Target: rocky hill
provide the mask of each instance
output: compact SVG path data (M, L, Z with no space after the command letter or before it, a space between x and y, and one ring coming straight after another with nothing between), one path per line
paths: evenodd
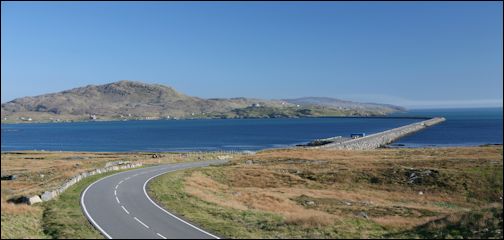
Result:
M25 97L16 99L1 105L2 122L9 122L32 121L36 122L51 121L109 120L146 119L216 118L253 118L286 117L331 116L359 116L382 115L401 110L399 107L379 104L361 104L352 102L337 100L322 103L310 102L305 99L279 100L272 100L241 98L229 98L205 99L189 96L178 92L170 87L157 84L149 84L133 81L120 81L103 85L90 85L60 92L31 97ZM345 104L338 105L337 101Z

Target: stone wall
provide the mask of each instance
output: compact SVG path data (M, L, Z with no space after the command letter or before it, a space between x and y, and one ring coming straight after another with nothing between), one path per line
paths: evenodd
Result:
M37 195L27 198L27 203L31 205L36 203L48 201L56 197L70 187L75 184L87 177L111 171L115 171L120 170L134 168L142 166L142 163L132 163L121 161L117 161L119 162L107 163L106 167L93 170L94 171L84 172L73 177L64 183L58 188L53 190L44 192L40 195Z
M431 119L411 124L396 128L373 134L363 137L349 140L341 142L337 142L311 148L336 149L359 150L368 150L375 149L379 147L387 145L400 138L439 123L445 121L445 118L440 117L436 117Z

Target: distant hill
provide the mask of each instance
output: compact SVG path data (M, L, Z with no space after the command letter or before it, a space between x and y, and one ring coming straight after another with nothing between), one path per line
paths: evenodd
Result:
M402 107L387 104L367 103L362 103L326 97L302 97L304 98L288 99L284 99L284 101L294 104L305 106L323 106L330 107L338 109L364 109L368 110L388 112L393 111L404 111L406 110Z
M126 80L102 85L90 85L60 92L31 97L25 97L16 99L1 105L2 122L11 122L30 121L37 122L60 121L105 120L156 119L218 118L261 118L284 117L335 116L360 116L383 115L403 109L395 106L376 104L351 102L328 98L308 98L277 100L271 100L244 98L224 98L204 99L190 96L180 93L168 86Z

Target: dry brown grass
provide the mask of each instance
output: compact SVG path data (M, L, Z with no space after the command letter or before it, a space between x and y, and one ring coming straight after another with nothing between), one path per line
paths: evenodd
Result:
M336 222L357 218L372 222L388 229L409 229L446 216L477 209L481 206L493 202L500 202L499 197L502 197L502 173L498 173L502 168L502 146L485 147L444 148L434 149L382 149L370 151L360 151L296 149L263 151L251 156L242 156L236 159L228 166L195 171L185 181L185 191L201 199L224 207L242 210L256 210L279 214L285 218L285 223L305 227L314 227L329 226ZM412 172L418 175L426 173L419 182L409 182Z
M158 154L156 158L153 158L154 153L104 153L82 152L57 152L35 151L23 151L21 152L3 152L1 155L1 165L2 175L12 174L17 175L17 179L12 181L1 181L1 193L2 199L6 200L21 196L32 196L57 187L70 178L83 172L90 171L94 169L104 167L107 162L118 161L122 161L141 162L145 164L157 164L214 159L218 156L230 154L217 152L203 153L166 153Z
M69 178L80 173L104 166L106 162L126 159L136 161L143 158L138 155L121 155L115 156L110 154L91 153L51 152L24 152L20 153L2 153L1 158L2 175L7 174L12 174L17 175L17 179L12 181L1 181L2 197L9 199L11 197L24 195L28 196L41 193L42 191L57 187Z
M382 216L384 217L380 217L372 218L373 221L383 226L391 228L400 229L410 229L416 226L420 226L421 225L440 218L441 217L429 217L415 218L411 218L405 219L404 217L398 216Z
M288 224L297 225L305 228L314 227L322 227L333 224L335 217L328 214L321 213L317 211L305 211L303 212L285 213L285 222Z
M12 214L31 213L40 211L40 209L34 206L31 206L23 204L16 204L7 202L6 200L2 198L1 201L1 212L4 214Z

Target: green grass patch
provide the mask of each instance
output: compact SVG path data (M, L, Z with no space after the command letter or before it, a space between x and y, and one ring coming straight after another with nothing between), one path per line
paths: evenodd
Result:
M15 239L28 238L43 239L50 238L46 235L45 235L42 229L42 208L35 208L31 211L22 212L16 213L6 214L2 212L1 217L1 239Z
M464 181L464 186L468 186L467 197L477 199L482 201L495 202L501 201L501 198L503 194L503 175L502 166L479 166L477 167L469 168L465 170L466 174L471 175L472 182L466 183ZM489 186L484 188L479 186Z
M453 214L443 218L422 225L410 230L395 234L389 235L386 237L395 238L411 238L416 239L420 238L425 239L503 239L503 234L502 230L503 226L503 211L502 206L495 206L493 207L485 208L478 210L469 212Z

